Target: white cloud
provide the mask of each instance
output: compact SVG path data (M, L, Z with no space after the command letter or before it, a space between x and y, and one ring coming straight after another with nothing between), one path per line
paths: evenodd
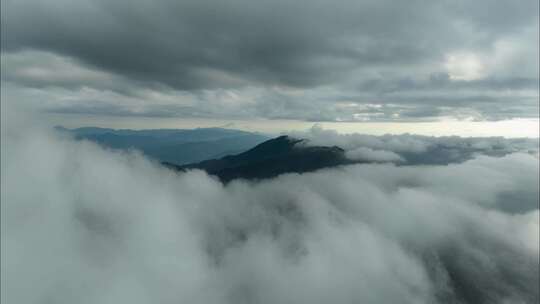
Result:
M381 150L375 150L368 148L364 147L360 147L353 150L347 151L346 154L347 157L353 160L363 161L370 162L400 162L404 159L394 152Z
M538 159L528 154L514 154L501 158L483 157L460 164L447 166L399 167L388 164L357 165L300 175L290 174L260 183L237 181L225 186L200 171L177 174L134 154L113 153L86 142L74 142L26 124L31 121L10 111L9 125L2 119L1 213L2 303L179 303L441 303L458 302L481 303L534 302L538 300L538 258L538 205L508 213L491 202L508 197L513 205L528 205L528 193L537 193Z
M446 59L445 66L448 72L450 78L454 80L467 80L467 81L479 79L484 76L483 70L485 70L481 61L475 54L472 53L462 52L459 53L451 54L447 55Z

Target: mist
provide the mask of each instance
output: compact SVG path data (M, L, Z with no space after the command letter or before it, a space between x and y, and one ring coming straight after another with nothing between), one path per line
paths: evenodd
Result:
M110 151L86 141L77 141L35 125L16 124L21 119L2 119L1 172L1 303L502 303L538 303L539 263L538 154L517 149L498 156L477 153L458 162L445 165L402 165L390 163L405 161L400 151L428 151L411 138L410 145L381 146L353 144L352 137L339 137L340 142L353 156L372 159L375 163L352 165L303 174L288 174L260 182L237 180L224 185L202 171L173 172L135 152Z
M380 136L354 133L350 134L341 134L331 129L325 129L317 124L305 131L298 131L289 133L293 136L305 139L302 144L307 146L330 145L336 145L344 149L348 158L357 161L372 163L392 163L404 165L447 165L453 163L461 163L479 156L490 156L499 157L515 153L524 153L533 155L538 159L539 147L539 138L506 138L502 136L494 137L428 136L413 134L394 135L388 134Z

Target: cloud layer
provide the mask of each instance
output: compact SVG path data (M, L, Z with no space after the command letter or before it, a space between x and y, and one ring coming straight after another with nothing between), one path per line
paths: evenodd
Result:
M179 117L257 117L321 121L422 120L444 117L482 119L504 119L518 117L538 117L538 1L528 0L512 3L489 0L473 1L408 1L404 3L389 1L264 1L255 3L247 0L221 1L160 1L95 0L11 1L2 1L2 79L18 97L31 100L29 89L39 100L47 100L44 110L63 113L82 113Z
M1 207L2 303L179 303L534 303L539 300L538 245L539 218L538 203L538 157L524 153L514 153L498 159L484 155L460 164L444 166L397 166L390 164L355 165L300 175L290 174L260 183L233 182L226 186L199 171L177 174L134 154L122 154L104 150L88 142L77 142L32 127L11 124L2 126ZM370 154L387 156L372 149Z
M538 156L539 150L539 139L521 138L508 139L501 137L467 138L455 136L444 136L438 137L414 135L409 134L376 136L355 133L351 134L340 134L333 130L328 130L316 125L304 132L296 132L290 133L296 137L306 139L302 144L311 146L334 145L343 148L350 159L368 162L383 162L404 165L445 165L453 163L460 163L480 155L501 156L519 152Z

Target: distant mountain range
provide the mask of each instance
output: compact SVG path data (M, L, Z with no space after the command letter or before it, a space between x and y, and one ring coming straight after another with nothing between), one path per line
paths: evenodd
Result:
M165 162L163 163L171 168L182 171L190 169L200 169L205 170L208 174L217 176L221 181L226 182L239 178L248 179L262 179L274 177L281 174L293 172L300 173L313 171L324 168L350 164L355 162L347 158L344 150L336 146L313 146L301 145L304 140L292 138L287 136L281 136L264 142L245 152L235 155L226 156L222 158L203 161L197 163L180 166Z
M274 177L281 174L293 172L300 173L313 171L323 168L355 163L346 157L344 150L336 146L311 146L302 144L306 140L283 136L271 139L267 136L262 134L243 131L219 128L135 130L88 127L73 129L69 129L62 127L55 127L59 131L69 133L78 140L89 140L108 148L124 150L135 149L175 170L201 169L225 182L238 178L251 179L261 179Z
M70 133L78 140L90 140L108 148L125 150L130 149L139 150L147 156L162 162L179 165L203 161L208 159L219 158L226 155L240 153L256 145L269 139L269 137L263 134L220 128L174 129L138 130L114 129L90 127L71 129L56 126L57 130Z

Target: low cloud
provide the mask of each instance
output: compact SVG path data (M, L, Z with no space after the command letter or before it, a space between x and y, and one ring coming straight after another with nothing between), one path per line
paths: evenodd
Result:
M345 149L347 156L354 160L363 160L367 162L389 162L410 165L444 165L452 163L460 163L481 155L486 155L498 157L519 152L538 156L539 148L539 142L537 138L517 138L511 139L500 137L469 138L454 136L448 136L438 137L407 134L401 135L389 135L379 136L360 134L341 134L333 130L324 129L317 124L305 132L294 132L292 136L308 139L302 143L308 145L336 145Z
M1 216L2 302L9 303L327 303L535 303L539 300L538 245L539 218L538 203L538 159L535 155L519 152L496 158L483 154L462 163L445 166L396 166L392 164L373 164L355 165L304 174L289 174L258 183L235 181L226 186L201 171L175 173L147 160L138 154L108 151L88 142L78 142L16 121L29 121L12 115L8 124L2 116ZM339 138L349 150L357 146L356 139L367 142L370 156L388 157L389 153L430 151L430 143L412 136L399 141L391 137L351 137Z
M346 155L349 159L370 162L400 162L404 160L397 154L391 151L375 150L368 148L360 147L353 150L347 151Z

